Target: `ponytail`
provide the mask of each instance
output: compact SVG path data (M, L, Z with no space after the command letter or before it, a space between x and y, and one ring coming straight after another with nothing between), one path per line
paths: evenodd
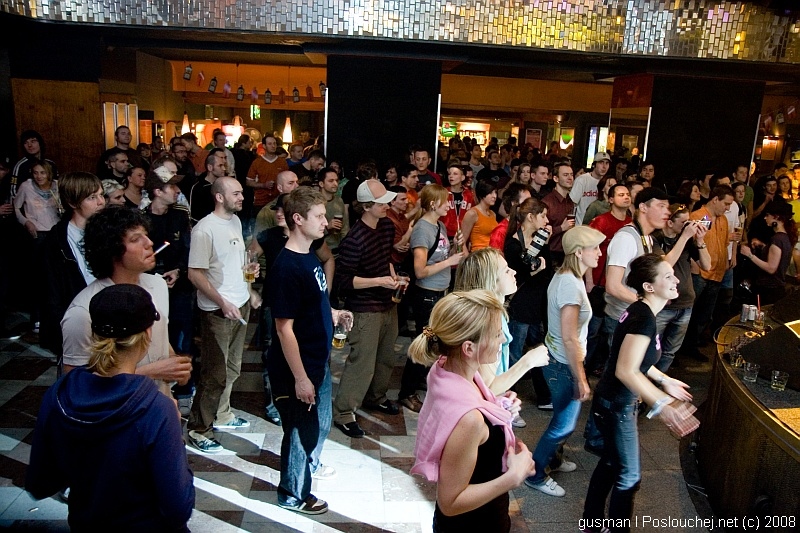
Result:
M109 338L100 336L94 333L92 335L91 353L87 368L91 371L105 377L111 375L112 371L120 365L127 352L136 351L146 352L150 344L150 340L149 329L128 337L120 338Z

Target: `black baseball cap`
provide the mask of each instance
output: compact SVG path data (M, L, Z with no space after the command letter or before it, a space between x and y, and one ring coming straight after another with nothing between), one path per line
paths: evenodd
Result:
M276 211L279 209L283 209L284 207L284 202L286 198L288 195L288 193L283 193L278 196L274 205L270 207L271 210Z
M128 337L147 330L156 321L160 320L160 315L156 309L149 293L139 285L125 284L115 284L102 290L92 297L89 307L92 331L97 335L108 338L121 338Z

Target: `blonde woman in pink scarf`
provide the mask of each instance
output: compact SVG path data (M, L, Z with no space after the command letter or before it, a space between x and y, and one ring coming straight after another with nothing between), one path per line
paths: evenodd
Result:
M519 413L520 401L512 391L496 397L483 382L478 371L481 365L496 362L505 338L502 330L503 304L494 293L484 290L474 290L467 292L454 292L444 297L434 306L428 325L409 347L409 355L414 362L432 366L427 378L428 392L420 414L415 450L416 463L411 471L438 483L436 506L433 519L433 533L476 531L509 532L511 526L508 512L509 500L508 491L520 486L526 477L533 475L534 465L531 454L525 445L514 437L510 421Z

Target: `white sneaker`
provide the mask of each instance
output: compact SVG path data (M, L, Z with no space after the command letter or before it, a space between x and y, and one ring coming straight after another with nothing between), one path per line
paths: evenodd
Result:
M336 478L337 472L335 468L324 464L320 464L316 471L311 474L313 479L318 479L322 480Z
M576 463L567 460L563 460L559 467L551 470L551 472L561 472L566 473L576 471L577 467Z
M539 491L547 495L558 497L563 497L566 492L555 480L548 476L541 484L533 484L528 479L524 480L526 485L531 488Z
M527 422L518 415L516 415L514 419L512 421L512 427L517 428L523 428L527 426Z

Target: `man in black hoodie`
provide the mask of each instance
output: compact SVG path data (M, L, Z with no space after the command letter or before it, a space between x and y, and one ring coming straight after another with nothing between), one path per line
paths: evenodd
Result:
M43 303L40 330L40 345L58 355L62 354L62 336L60 323L67 309L75 296L96 279L87 265L83 249L83 236L88 219L105 206L102 184L95 175L83 172L67 173L58 183L60 198L66 214L53 228L43 243L45 298Z

